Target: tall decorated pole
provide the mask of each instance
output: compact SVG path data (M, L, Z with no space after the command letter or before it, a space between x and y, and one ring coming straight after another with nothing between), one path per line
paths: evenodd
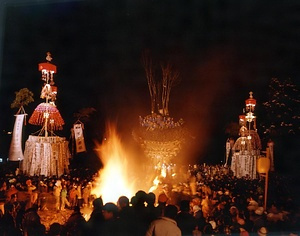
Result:
M64 121L60 114L60 113L55 104L57 93L57 88L54 81L54 75L57 71L57 66L49 62L53 60L49 51L46 58L47 62L39 63L38 68L42 75L41 79L45 82L42 88L40 97L46 101L41 103L37 106L29 120L29 123L34 125L43 126L39 134L44 134L45 137L52 135L55 130L61 130L64 124Z
M134 139L138 142L144 151L145 155L151 163L152 173L155 172L156 177L153 182L155 186L151 190L151 191L156 188L159 181L156 180L167 178L174 175L175 170L174 166L175 159L182 149L185 142L188 137L186 128L183 119L176 120L170 116L169 108L169 104L171 88L177 84L179 80L179 72L172 67L170 63L161 66L161 79L155 78L155 68L150 54L147 52L143 54L142 61L145 71L149 89L151 102L151 113L145 116L140 116L138 126L133 132Z
M22 167L23 172L28 175L60 176L68 171L70 153L68 145L68 142L65 137L60 137L55 134L54 131L63 129L64 121L60 114L60 113L55 104L57 92L57 88L54 81L54 75L57 71L57 66L51 63L52 59L50 52L47 53L46 62L38 63L38 70L41 71L43 84L40 97L45 100L36 107L28 122L33 125L42 126L42 128L38 131L38 135L29 135L29 137L25 144L24 159Z
M256 161L260 154L261 146L261 141L259 136L257 132L256 121L256 117L254 113L255 108L256 104L256 99L253 98L253 92L249 92L249 98L245 100L245 114L240 115L239 118L240 130L239 137L234 144L232 149L233 151L232 161L231 165L231 169L236 177L240 178L246 176L252 179L255 179L257 174L256 169Z

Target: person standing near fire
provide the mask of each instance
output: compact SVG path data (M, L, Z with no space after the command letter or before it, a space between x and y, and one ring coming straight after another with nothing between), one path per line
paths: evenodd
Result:
M27 209L28 208L32 207L32 206L35 202L36 204L37 199L37 195L38 195L36 191L34 193L34 190L36 190L36 186L32 184L31 178L30 180L29 178L26 182L27 187L27 191L29 195L29 200Z
M76 186L74 184L71 189L69 191L69 201L71 209L75 209L73 208L77 205L76 202L77 204L77 199L79 194Z
M91 193L91 183L88 183L83 189L82 194L83 202L83 206L85 207L89 207L89 201Z
M70 206L70 204L68 200L67 199L67 195L68 193L66 185L63 185L62 189L60 193L61 201L61 208L60 208L63 212L65 209L66 204L69 208Z
M57 180L54 186L53 190L53 194L55 198L55 207L58 212L60 209L60 197L62 188L61 181L59 180Z

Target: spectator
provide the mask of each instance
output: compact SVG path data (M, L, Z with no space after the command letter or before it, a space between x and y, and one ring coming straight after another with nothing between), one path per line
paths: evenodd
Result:
M40 217L38 214L38 206L39 205L35 204L30 208L28 208L25 212L23 216L22 224L22 228L25 236L26 235L34 234L34 232L38 232L42 233L44 228L41 223Z
M47 235L52 236L60 236L62 234L63 228L61 224L57 222L55 222L51 224Z
M36 186L32 184L32 180L30 179L29 178L26 182L27 187L27 191L29 195L29 200L27 208L31 208L35 203L37 200L37 194L34 190L36 189Z
M53 190L53 194L55 198L55 207L58 212L60 209L60 197L62 188L61 183L61 181L59 180L57 180L54 186Z
M81 208L83 205L82 189L82 184L80 183L77 188L78 192L77 202L77 206L79 206Z
M103 208L103 203L102 198L96 198L93 202L93 210L87 223L87 228L89 236L90 235L100 235L102 226L104 221L104 217L102 212Z
M117 203L119 210L118 214L119 220L118 224L121 230L123 236L124 235L128 235L126 236L135 235L136 227L136 222L134 212L132 207L130 207L129 203L129 199L125 196L120 196Z
M74 209L73 213L71 215L68 219L64 226L64 230L67 235L72 236L81 236L86 235L87 226L86 225L86 221L82 215L82 214L80 211L79 205L78 207L77 205Z
M190 212L190 201L188 200L182 200L180 203L180 210L176 217L176 222L182 233L182 235L191 235L192 233L196 228L196 218Z
M156 197L154 193L152 192L151 192L147 194L146 199L147 206L146 207L146 214L148 219L146 220L150 223L149 224L154 220L157 219L160 215L160 213L159 208L155 207Z
M48 186L42 181L40 181L39 188L39 200L38 198L39 209L43 211L44 210L48 210L48 209L46 205L47 204L47 200Z
M250 214L250 219L253 223L253 232L255 232L261 228L262 227L266 226L266 217L264 213L264 208L262 207L258 207L254 212L254 214L253 212L251 216Z
M75 207L77 203L78 193L77 187L74 185L72 185L71 189L69 191L69 201L71 209L75 209L73 208Z
M103 227L102 227L100 235L111 236L123 235L122 234L122 230L119 226L117 220L118 222L118 208L116 204L109 202L103 206L103 212L104 220Z
M4 235L21 235L21 232L17 229L15 224L15 220L13 216L13 210L14 212L13 205L14 204L8 203L6 204L5 205L5 212L2 218L1 219L1 226L0 228L4 231L0 232Z
M211 195L206 194L204 198L203 200L202 198L201 205L202 211L204 218L207 218L210 214L211 216L211 213L213 206L211 199Z
M175 219L177 215L177 207L173 205L167 205L164 212L164 216L162 216L158 219L153 221L148 229L146 233L146 236L155 236L164 235L181 236L182 234L180 229L177 225Z
M266 236L268 233L267 228L265 227L260 227L257 231L258 236Z
M17 196L18 192L18 191L13 184L8 188L8 190L6 192L6 201L10 201L12 200L12 196Z
M67 191L68 193L67 188L65 184L62 188L60 195L61 199L61 208L60 208L63 212L65 209L66 204L69 208L70 206L70 204L68 200L67 199Z
M83 189L82 194L83 202L83 206L85 207L89 207L89 201L91 193L91 185L89 182Z

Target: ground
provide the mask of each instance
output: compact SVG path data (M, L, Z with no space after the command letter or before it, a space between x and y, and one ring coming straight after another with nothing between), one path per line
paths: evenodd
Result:
M68 219L72 213L74 211L69 209L68 209L57 211L55 207L55 200L54 196L50 193L48 193L47 196L46 204L47 210L38 210L38 213L41 218L41 223L45 225L47 231L48 230L49 230L50 225L53 223L57 222L61 224L61 225L65 224ZM82 209L81 207L81 212L86 220L88 220L91 212L93 208L87 207L83 207ZM25 192L19 192L18 196L19 200L25 200L27 196Z

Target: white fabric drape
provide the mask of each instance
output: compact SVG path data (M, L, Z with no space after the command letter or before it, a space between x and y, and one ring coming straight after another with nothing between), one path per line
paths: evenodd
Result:
M24 156L22 148L22 134L24 117L28 114L16 114L15 117L15 122L13 131L12 138L10 146L9 155L9 161L20 161L24 159Z
M64 137L60 137L56 136L52 137L43 137L30 135L25 145L24 158L22 165L22 169L25 174L32 176L36 175L53 176L60 176L67 172L68 172L69 160L71 155L69 150L68 143Z

